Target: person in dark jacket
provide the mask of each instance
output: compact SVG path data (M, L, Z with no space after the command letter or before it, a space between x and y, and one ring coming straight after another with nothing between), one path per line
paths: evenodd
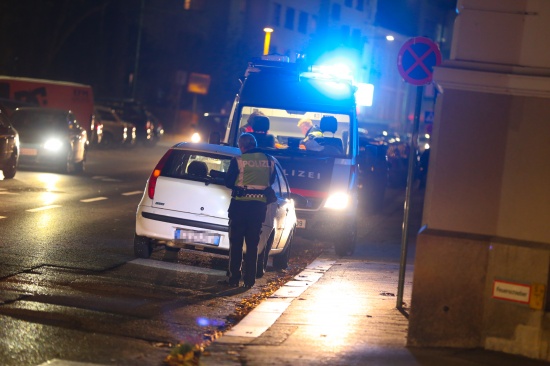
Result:
M257 272L258 248L262 226L266 216L267 208L267 202L264 190L273 184L275 178L273 161L266 155L257 149L257 143L255 137L249 133L244 133L239 137L238 144L242 155L231 160L225 180L225 185L232 190L232 198L228 209L229 225L229 235L230 245L228 279L218 282L224 285L232 287L238 287L242 274L243 248L244 241L246 238L246 252L244 256L245 270L243 287L248 289L254 286Z
M253 131L252 133L256 139L258 147L262 147L275 148L277 142L274 135L273 135L268 132L270 127L270 122L268 116L255 116L252 127Z

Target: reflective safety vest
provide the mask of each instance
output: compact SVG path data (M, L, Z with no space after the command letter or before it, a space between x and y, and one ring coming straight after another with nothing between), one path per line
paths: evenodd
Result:
M246 201L257 200L255 201L267 202L264 194L257 192L267 188L270 184L270 178L274 170L274 164L264 153L258 152L246 153L241 156L236 158L239 169L239 174L235 182L235 187L248 190L253 190L256 192L246 193L242 196L233 197L237 200Z

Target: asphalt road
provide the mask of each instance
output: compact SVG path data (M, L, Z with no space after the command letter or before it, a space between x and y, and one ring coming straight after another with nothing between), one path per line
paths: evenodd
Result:
M136 260L133 255L133 238L136 208L151 170L167 148L163 145L152 148L138 148L130 150L92 150L87 170L82 176L61 175L54 172L20 169L14 180L0 180L0 364L5 365L38 365L53 358L102 364L131 365L159 365L175 343L182 341L200 343L208 335L227 326L238 305L284 274L269 271L251 291L227 290L215 284L217 280L224 277L227 260L223 257L181 251L178 255L158 248L149 260ZM404 191L388 190L383 211L379 213L361 213L358 250L374 260L398 261L402 249L394 244L401 234ZM297 270L323 250L331 250L330 246L297 238L291 270ZM419 215L410 222L416 228L419 224ZM409 259L414 257L414 244L409 251ZM415 202L421 204L420 195Z

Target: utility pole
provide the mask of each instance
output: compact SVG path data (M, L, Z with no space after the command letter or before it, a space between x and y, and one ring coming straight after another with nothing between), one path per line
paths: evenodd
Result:
M136 93L138 76L139 64L141 44L142 31L143 25L143 18L144 12L145 0L141 0L140 11L139 16L138 31L135 60L134 67L134 73L132 83L132 91L131 96L135 101Z

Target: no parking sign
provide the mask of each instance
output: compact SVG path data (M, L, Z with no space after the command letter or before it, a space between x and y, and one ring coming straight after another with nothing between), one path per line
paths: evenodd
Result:
M441 61L441 54L438 45L428 38L422 37L415 37L410 39L402 46L398 55L398 70L405 81L414 85L420 86L428 84L432 81L433 68L440 65Z

